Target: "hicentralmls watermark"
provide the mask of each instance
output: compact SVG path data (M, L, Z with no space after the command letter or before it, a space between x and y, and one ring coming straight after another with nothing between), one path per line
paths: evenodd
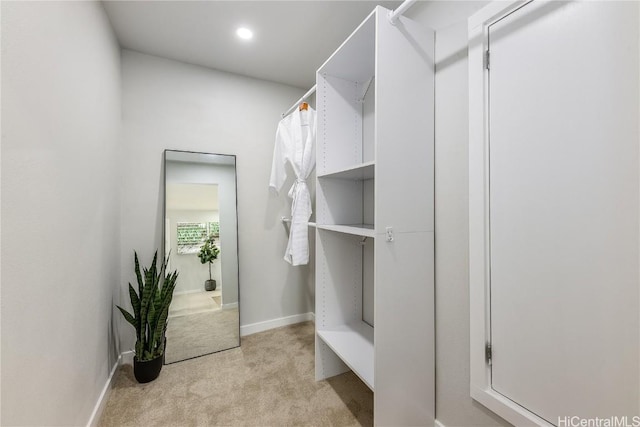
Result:
M640 416L613 416L605 418L601 418L597 417L593 418L585 418L577 416L566 416L562 417L558 417L558 427L640 427Z

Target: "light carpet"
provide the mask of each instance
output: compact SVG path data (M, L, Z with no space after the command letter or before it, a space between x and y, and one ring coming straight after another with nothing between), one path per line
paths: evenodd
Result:
M220 297L220 290L214 291L206 291L174 295L168 313L169 318L193 314L209 312L220 309L221 304L218 302ZM214 299L218 296L218 300Z
M115 385L99 423L101 427L113 426L344 426L373 425L373 393L351 372L318 382L314 378L314 329L311 321L256 334L242 338L242 347L170 365L164 366L159 378L145 385L136 383L130 364L123 366L116 372Z
M239 346L239 316L238 307L230 309L224 309L170 318L166 332L167 344L165 355L165 363L171 363Z

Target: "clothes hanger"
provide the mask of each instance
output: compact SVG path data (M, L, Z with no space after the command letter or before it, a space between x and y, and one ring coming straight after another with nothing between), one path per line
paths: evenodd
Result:
M307 102L302 102L299 107L299 110L302 111L308 111L308 108L309 106Z

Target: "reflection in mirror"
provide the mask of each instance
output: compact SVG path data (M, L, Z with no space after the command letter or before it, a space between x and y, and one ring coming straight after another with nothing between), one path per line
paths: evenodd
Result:
M235 156L165 150L165 209L164 252L170 255L168 270L178 270L179 277L170 308L166 336L165 364L171 363L240 346L239 331L237 221L236 177Z

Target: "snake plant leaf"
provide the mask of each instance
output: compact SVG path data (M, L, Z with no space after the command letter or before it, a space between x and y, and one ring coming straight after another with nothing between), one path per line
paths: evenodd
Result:
M165 307L162 312L158 319L158 321L152 337L154 342L160 342L163 335L164 329L167 322L168 312L168 307ZM161 355L163 349L159 349Z
M162 307L169 307L171 303L174 289L175 289L177 281L177 275L172 275L165 283L166 290L163 294L162 299Z
M141 300L140 323L142 327L146 327L147 323L147 319L149 304L154 292L154 288L153 277L149 269L144 268L144 276L145 284Z
M161 280L163 276L161 271L156 271L155 279L157 283L162 283L162 280Z
M155 277L157 276L156 266L158 253L156 249L156 251L150 268L150 271L149 271L154 280L154 283L159 283L159 278Z
M153 332L153 340L156 342L160 342L164 333L166 328L169 308L168 304L167 306L163 306L162 312L160 314L157 320L156 328Z
M120 306L116 306L120 311L128 322L131 324L137 329L137 322L133 315L132 315L127 311L121 307Z
M154 298L153 304L156 312L159 312L161 308L163 291L164 291L164 285L163 288L159 290L156 291Z
M153 340L159 343L166 329L168 313L174 290L177 283L177 273L175 272L163 283L163 291L167 290L165 292L162 304L162 309L156 323L156 327L153 333Z
M140 312L140 300L133 287L130 282L129 285L129 293L132 306L135 318L139 318Z
M162 299L164 300L166 296L167 293L172 293L174 288L175 288L178 275L177 271L174 271L174 272L167 276L165 284L165 286L163 286Z
M162 264L159 274L163 274L166 273L166 268L167 268L170 255L170 251L169 253L165 259Z
M151 330L153 331L155 329L155 325L157 314L156 308L155 308L154 304L150 304L147 321Z
M138 258L137 252L134 251L135 267L135 271L137 279L138 285L138 294L142 297L144 285L140 271L139 259Z
M177 270L172 273L166 273L166 266L167 268L169 258L167 257L164 261L162 265L162 267L159 273L159 277L158 279L160 283L160 279L162 276L162 284L163 296L164 296L167 283L166 283L169 278L170 278L172 274L177 273Z
M144 360L142 356L140 355L143 355L143 343L141 340L137 340L135 346L135 353L136 357L139 361Z
M130 300L132 305L135 321L134 325L136 332L136 337L138 340L141 338L142 328L140 322L140 300L134 289L129 282L129 290Z

